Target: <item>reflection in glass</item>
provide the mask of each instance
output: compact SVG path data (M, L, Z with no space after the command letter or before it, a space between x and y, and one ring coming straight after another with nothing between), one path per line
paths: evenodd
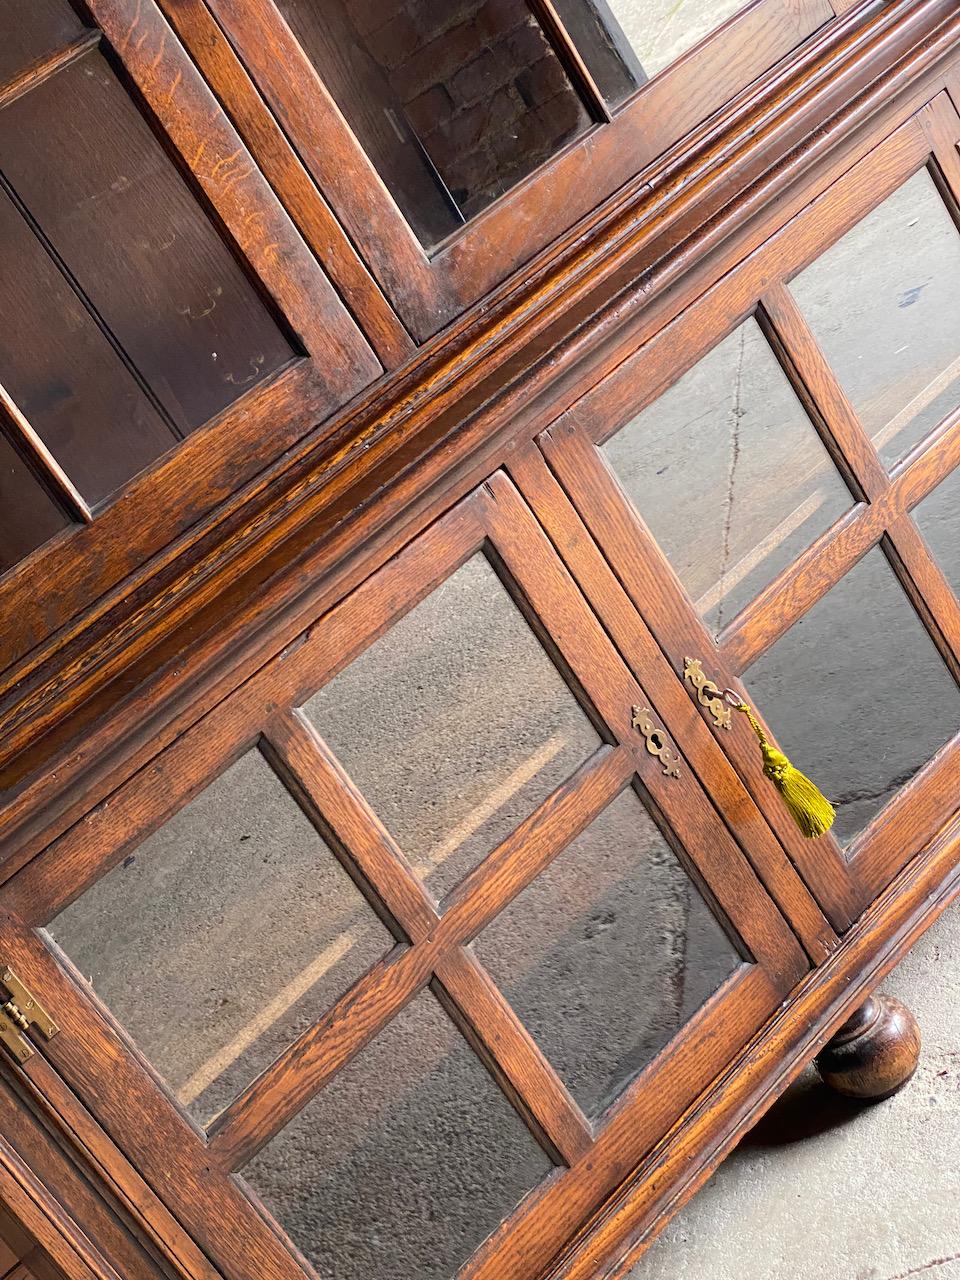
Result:
M960 469L956 469L913 509L913 517L939 565L956 594L960 597Z
M598 1115L678 1032L683 1025L742 961L633 790L623 792L525 891L481 933L475 945L479 956L586 1113Z
M607 441L602 452L650 529L706 622L719 631L851 505L851 496L756 322L750 319L717 345L673 386Z
M321 1275L347 1280L450 1280L454 1273L519 1202L553 1167L478 1059L427 991L415 999L244 1168L243 1176Z
M960 235L929 173L924 169L912 177L797 277L790 287L827 358L888 467L901 458L960 404Z
M572 39L608 104L617 105L645 82L661 72L719 26L745 7L749 0L555 0L556 7Z
M414 230L427 246L437 242L524 178L591 123L587 110L525 0L422 0L409 8L391 4L352 4L341 0L277 0L280 9L357 138Z
M839 809L833 833L845 843L858 833L960 727L960 692L879 548L875 548L748 670L744 679L751 696L795 765L811 776Z
M197 1121L205 1124L302 1031L315 1022L347 987L389 949L393 942L337 860L257 751L250 751L56 918L48 930Z
M572 693L535 638L486 559L478 553L306 703L304 710L435 894L443 895L601 744Z

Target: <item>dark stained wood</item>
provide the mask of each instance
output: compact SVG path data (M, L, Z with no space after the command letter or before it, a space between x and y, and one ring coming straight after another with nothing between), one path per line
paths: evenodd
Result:
M718 799L762 881L800 935L812 959L820 962L836 946L836 937L763 820L696 709L672 675L660 649L647 629L636 625L634 610L536 448L518 449L509 464L510 472L592 605L601 616L613 640L636 676L655 673L664 715L710 793Z
M752 116L743 147L730 156L720 123L712 124L708 136L715 139L692 168L700 179L681 183L674 205L649 197L644 190L631 192L615 218L597 221L592 233L612 238L618 249L600 255L587 287L583 269L589 258L579 241L560 246L559 268L545 292L542 286L521 298L514 322L526 336L542 331L543 319L533 320L532 302L558 301L558 290L569 289L571 323L579 323L579 300L590 298L590 289L628 287L628 300L611 315L600 313L590 342L577 341L565 347L564 361L572 362L594 350L577 371L581 387L589 384L591 372L601 364L595 344L602 337L606 345L604 359L616 363L635 340L639 318L649 327L664 317L664 307L651 293L664 295L679 310L699 289L688 270L693 261L703 261L708 272L724 270L724 259L711 261L710 250L728 241L735 227L739 243L762 240L761 223L752 215L763 208L768 229L804 203L803 190L793 187L783 201L783 174L806 174L816 159L824 161L814 180L828 186L830 176L843 171L846 156L864 152L871 137L862 131L868 124L877 131L901 118L911 100L919 106L934 80L940 62L951 50L949 25L923 45L916 45L919 12L897 15L887 6L881 18L851 39L845 48L852 61L849 74L875 86L868 93L852 97L848 89L839 93L828 74L835 56L825 35L823 47L815 43L808 61L800 60L802 73L811 77L818 90L803 102L811 120L818 110L843 109L835 128L824 130L793 121L784 130L777 121L792 101L789 76L785 70L762 91L773 94L763 112ZM349 449L338 450L333 461L345 460L349 465L331 467L327 453L312 459L313 479L308 485L290 475L291 487L273 509L292 513L301 545L314 545L337 518L335 507L347 483L363 475L375 476L379 485L389 476L390 457L402 463L404 454L397 451L397 443L418 438L424 451L460 419L450 416L450 387L469 392L476 382L475 344L461 349L440 380L429 382L434 397L427 410L422 400L403 401L398 432L394 414L373 423L361 418L352 458ZM9 584L17 603L7 613L23 623L12 637L21 655L66 618L76 615L78 600L89 599L99 585L112 582L143 558L144 532L136 517L145 496L140 492L121 508L116 523L103 525L101 537L74 547L72 540L62 549L53 547L49 564L50 597L39 610L36 595L19 582ZM71 701L71 725L79 729L78 710L92 679L108 680L113 667L101 661L115 623L101 625L109 610L124 612L123 601L136 597L122 591L106 597L70 630L43 648L36 648L29 661L10 675L29 698L45 699L65 686L60 679L38 685L23 678L52 652L66 682L73 685L75 696ZM533 364L525 393L499 397L471 432L458 432L455 452L442 455L448 462L468 456L478 441L486 441L492 429L518 428L519 417L530 412L530 387L542 396L548 384L557 397L571 394L571 381L552 377L555 367ZM740 217L741 205L730 205L727 214L704 223L709 213L726 207L726 190L716 166L731 163L743 180L766 172L772 150L777 154L793 154L793 167L758 185L745 206L751 217ZM213 526L231 533L221 544L215 562L232 557L247 543L251 530L263 527L259 519L251 521L251 507L256 508L267 490L258 486L235 504L246 513L240 526L215 521ZM234 423L229 434L231 457L225 465L233 477L249 475L263 440L255 428L241 442ZM162 559L147 573L166 606L194 583L207 580L208 567L201 576L191 572L169 581L163 578L168 560ZM168 473L180 490L186 486L196 495L203 490L208 466L193 455ZM685 253L672 257L651 231L660 232L668 239L697 228L705 257L698 259ZM655 255L665 251L667 266L648 278L636 263L638 246L649 242ZM343 546L357 546L359 525L338 529L332 545L326 548L323 562L330 566ZM87 660L77 666L68 657L71 642L81 629L89 639L97 637ZM880 60L905 56L892 81L873 82L874 69ZM155 530L154 550L170 533L170 526L182 533L188 522L178 522L172 509L164 508L165 524ZM272 529L264 549L285 535L288 524L269 519L262 523ZM155 634L149 643L124 650L129 656L161 653ZM24 753L22 741L16 749L25 771L30 768L40 741L33 735L31 753ZM421 491L421 484L394 487L393 502ZM495 307L484 312L494 334L501 333L500 314ZM207 510L196 496L188 496L183 505L193 517L199 509ZM308 532L304 527L316 511L323 511L322 527ZM45 759L63 742L63 734L46 739ZM435 477L443 472L439 454L426 468ZM923 22L934 23L943 16L933 9L923 10ZM291 422L284 438L290 442L304 427ZM501 357L516 348L516 336L497 350ZM196 550L204 525L198 525L188 542ZM87 696L86 712L95 718L99 704ZM360 497L356 490L344 509L355 508ZM742 104L743 111L758 111L752 98ZM141 679L151 667L149 658L139 666ZM217 619L215 636L223 636L223 619ZM140 613L131 628L138 632L144 615ZM290 543L278 563L289 563ZM654 229L648 225L649 214L657 215ZM232 535L238 526L243 532L238 542ZM470 371L461 383L455 381L466 369ZM290 398L276 401L290 408ZM381 505L379 513L394 508ZM758 101L767 102L758 89ZM462 412L470 411L461 399ZM768 202L777 195L775 208Z
M872 1102L885 1100L902 1090L913 1076L919 1064L921 1048L920 1032L915 1017L901 1001L888 995L872 996L852 1014L817 1055L816 1066L825 1083L842 1095Z
M68 0L32 0L28 8L18 0L4 0L0 10L0 21L4 34L0 52L0 85L7 82L84 35L84 27Z
M8 437L0 434L0 573L10 568L69 525L69 519Z
M228 1221L247 1247L250 1227L230 1175L247 1161L428 982L434 980L451 1012L545 1145L569 1164L567 1193L584 1208L626 1167L638 1142L648 1142L720 1068L733 1043L760 1025L807 967L802 951L683 761L682 779L665 778L630 724L631 706L650 701L623 668L532 515L504 475L497 475L360 587L157 759L4 886L8 955L54 1004L66 1003L63 1033L50 1043L49 1057L201 1245L238 1274L286 1275L277 1251L262 1238L244 1255L218 1241ZM23 920L45 923L263 734L263 752L398 933L408 939L359 980L222 1113L205 1143L170 1100L134 1048L64 959L47 950ZM438 910L370 808L312 728L289 708L332 675L482 546L562 669L621 745L603 748L494 850ZM675 831L678 853L754 959L728 981L646 1074L628 1090L596 1137L550 1065L480 968L459 949L575 837L636 772ZM92 1064L110 1062L118 1080L109 1098L90 1094ZM661 1096L661 1106L650 1112L647 1088ZM563 1239L559 1219L552 1229L554 1250ZM143 1150L145 1126L159 1138ZM522 1218L539 1202L535 1196L518 1211Z
M214 0L212 7L336 211L411 330L423 340L491 288L594 205L598 195L609 194L696 125L833 15L827 0L767 0L752 7L703 46L650 83L604 133L573 145L507 199L479 217L429 261L379 182L375 170L322 85L310 63L269 0L241 4L234 0ZM510 203L530 203L518 219Z
M435 966L435 989L468 1039L481 1053L506 1092L522 1111L529 1109L529 1124L544 1144L566 1165L574 1165L593 1146L593 1133L589 1123L516 1014L472 952L456 948L445 953Z
M18 316L18 322L4 346L0 379L16 405L90 505L99 503L174 445L179 437L129 369L125 367L103 332L5 192L0 192L0 302L5 314ZM4 116L0 111L0 135Z
M261 166L296 223L338 287L381 361L389 368L404 362L416 348L387 302L294 152L287 146L279 126L252 87L249 76L230 45L222 36L203 0L159 0L165 16L191 50L203 72L241 133L252 141Z
M98 53L91 52L0 111L0 168L47 240L181 434L190 433L296 355L152 135L146 121ZM135 407L120 400L111 408L127 417ZM144 429L135 419L127 431L136 439Z

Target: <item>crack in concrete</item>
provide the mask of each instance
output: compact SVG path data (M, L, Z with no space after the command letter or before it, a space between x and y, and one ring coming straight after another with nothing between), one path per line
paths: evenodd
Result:
M720 595L716 627L718 631L722 629L724 614L724 584L730 565L731 552L730 545L736 474L740 455L740 422L745 412L742 406L742 390L746 334L745 326L741 326L738 358L734 389L733 404L731 410L730 464L728 473L721 555L721 567L718 586Z
M934 1259L919 1266L893 1276L888 1277L887 1280L909 1280L909 1278L927 1271L934 1267L948 1264L960 1260L960 1252L947 1256Z

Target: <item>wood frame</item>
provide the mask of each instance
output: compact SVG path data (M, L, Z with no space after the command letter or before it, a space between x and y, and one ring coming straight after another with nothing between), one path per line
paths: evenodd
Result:
M191 193L217 229L267 303L276 322L293 337L294 354L287 367L237 399L108 502L95 518L62 475L30 426L5 395L0 402L0 426L20 444L79 523L34 552L0 579L0 610L18 623L5 639L2 668L21 658L88 603L113 587L150 556L186 532L194 522L377 377L383 368L265 180L153 0L85 0L85 9L97 28L0 87L0 102L22 95L64 66L99 49L114 63L191 188ZM42 601L34 586L40 564L47 588ZM147 526L142 517L146 507L153 513Z
M683 307L747 245L757 243L843 168L845 160L940 88L955 45L957 14L949 0L898 0L877 12L869 5L807 44L792 64L770 75L659 167L658 187L630 187L530 268L523 291L505 291L478 315L457 325L403 374L380 387L318 444L309 440L217 508L55 632L51 617L61 615L62 591L44 613L51 636L7 670L0 691L10 731L0 744L0 782L10 799L0 821L4 837L21 822L38 790L48 793L42 810L51 815L49 788L38 773L56 760L58 785L95 759L72 748L84 733L111 738L116 728L94 727L118 688L147 691L151 706L169 682L163 671L187 649L195 671L226 637L263 626L267 613L247 607L266 576L279 574L271 600L285 600L284 569L308 547L317 547L335 595L377 540L392 539L394 547L466 486L465 472L552 406L554 416L637 340ZM548 368L538 363L547 332L557 351ZM532 361L521 386L510 381L521 359ZM136 714L126 698L117 713L129 725ZM343 525L342 515L364 507L364 520ZM126 515L133 527L139 512L131 502ZM39 612L32 596L25 624ZM415 451L423 461L409 474ZM222 606L234 598L229 620Z
M538 1257L552 1280L588 1280L601 1265L617 1276L932 919L960 890L960 828L951 821L918 852L932 809L901 815L912 859L862 913L860 903L891 872L886 857L860 863L859 886L842 863L824 871L821 899L842 936L839 942L775 838L747 777L713 738L575 509L532 439L651 339L870 150L882 154L881 183L908 163L912 141L878 150L890 129L945 87L960 104L956 14L936 27L948 6L929 1L909 7L894 1L889 30L878 22L825 59L777 82L783 112L764 103L709 136L719 151L679 169L668 192L628 195L594 222L577 254L555 246L557 270L540 276L517 303L495 300L482 326L467 319L444 336L445 353L399 378L350 418L342 449L310 457L308 448L219 511L214 524L170 547L173 578L142 576L117 643L103 640L118 613L97 612L101 646L78 625L79 644L37 667L40 682L13 704L17 729L0 746L16 775L1 812L3 900L13 905L45 864L54 891L56 857L82 874L99 841L137 840L166 813L162 782L150 785L149 768L160 756L204 773L193 725L218 728L216 755L238 749L221 704L240 705L266 663L283 668L286 648L320 613L332 618L390 559L440 527L431 523L496 468L504 465L621 656L642 673L679 751L817 967L745 1043L731 1030L722 1069L672 1123L665 1095L647 1132L633 1133L633 1096L611 1113L598 1143L603 1175L532 1198L470 1267L474 1276L500 1276L517 1248ZM213 1265L168 1207L188 1193L141 1171L113 1144L109 1090L142 1089L146 1111L176 1142L202 1142L134 1056L126 1039L31 932L11 918L15 944L72 1009L70 1063L62 1076L40 1046L28 1076L1 1066L85 1162L97 1191L70 1203L79 1224L36 1218L45 1240L94 1238L119 1274L142 1280L154 1272L136 1264L134 1237L178 1275L213 1280ZM864 476L855 537L834 529L844 558L895 523L909 577L934 604L926 618L947 657L954 624L908 514L957 454L956 423L947 422L891 476L878 475L832 400L834 418L824 417ZM531 875L566 825L594 809L634 768L628 746L610 743L554 796L555 811L536 814L445 902L469 931L510 897L511 875ZM502 1066L487 1062L505 1089L528 1069L539 1086L523 1117L555 1154L585 1164L583 1126L477 968L435 954L432 983L452 1011L466 1005L513 1046ZM292 787L297 769L344 799L342 822L365 856L395 866L358 798L297 716L281 713L266 726L277 745L264 747ZM120 1260L102 1239L96 1197L105 1186L134 1224ZM375 973L414 987L430 960L425 939L399 946ZM944 172L956 160L944 100L916 118L942 148ZM817 359L785 311L779 320L802 358L791 377L817 381ZM222 1142L259 1142L252 1096ZM129 795L128 833L114 827L99 801ZM271 1229L260 1224L253 1268L278 1245ZM698 1072L698 1051L682 1046L671 1070ZM764 323L776 342L777 285L768 291ZM64 1080L73 1073L104 1119L103 1126ZM428 921L417 892L394 906ZM544 1202L563 1229L548 1236L539 1224ZM351 653L356 635L346 626L330 638ZM89 1280L81 1261L64 1271ZM33 736L53 725L39 749ZM580 598L568 582L562 599Z
M426 251L415 236L272 0L187 0L199 23L199 6L206 4L247 68L295 150L320 187L404 323L418 341L424 341L484 295L673 144L697 126L837 14L831 0L756 0L644 86L606 123L591 130L432 251ZM223 75L212 82L225 99L231 89ZM172 13L180 4L162 0ZM588 104L595 112L598 105L590 94Z
M786 287L786 282L915 172L931 166L945 197L956 202L960 191L960 117L943 93L904 124L680 317L616 369L540 437L543 454L605 552L625 588L679 673L687 654L699 655L717 680L746 694L738 675L831 588L872 547L880 544L953 675L960 671L960 606L908 514L960 461L960 413L953 413L889 475ZM704 626L651 535L594 445L609 437L752 313L756 315L838 467L861 500L735 617L715 640ZM956 775L960 736L948 743L855 839L844 857L831 836L810 845L799 836L763 779L750 727L738 723L721 743L835 928L842 931L934 834L953 811L957 801L943 782Z
M590 1212L720 1070L738 1044L759 1028L809 966L806 958L683 759L680 779L667 778L630 723L633 705L657 706L660 685L642 690L620 661L516 489L499 473L461 503L226 701L201 720L97 810L4 884L0 897L6 958L56 1011L64 1032L48 1044L29 1073L46 1073L48 1059L205 1251L238 1276L296 1276L301 1269L279 1241L283 1234L259 1217L231 1177L425 984L433 982L539 1140L568 1168L530 1195L463 1273L492 1278L522 1248L525 1275L533 1276L568 1236L575 1217ZM399 944L229 1105L204 1138L168 1094L65 957L34 933L246 750L257 743L312 820L319 823L400 936ZM484 552L610 739L450 892L439 909L316 732L294 708L477 551ZM752 955L593 1128L465 944L526 885L632 780L682 844L681 858ZM111 1090L97 1085L110 1071Z

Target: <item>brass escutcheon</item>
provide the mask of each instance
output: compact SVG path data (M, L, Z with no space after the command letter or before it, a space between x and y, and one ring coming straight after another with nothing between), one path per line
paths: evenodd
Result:
M685 657L684 662L684 679L696 689L699 703L707 709L713 718L715 728L729 730L731 726L731 712L725 701L723 692L703 671L700 659Z
M663 767L663 775L676 778L680 778L679 759L667 744L665 734L652 722L650 709L633 707L632 726L638 730L644 738L648 752L659 759Z

